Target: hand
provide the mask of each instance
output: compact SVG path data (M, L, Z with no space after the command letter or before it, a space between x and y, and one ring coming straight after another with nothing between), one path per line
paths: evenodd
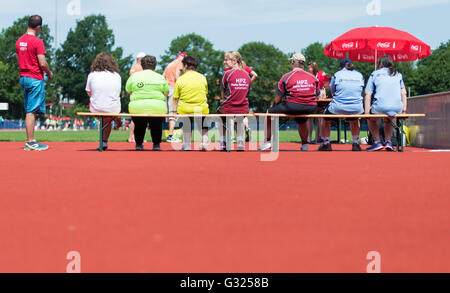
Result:
M51 79L53 78L53 73L50 71L48 75L48 78Z

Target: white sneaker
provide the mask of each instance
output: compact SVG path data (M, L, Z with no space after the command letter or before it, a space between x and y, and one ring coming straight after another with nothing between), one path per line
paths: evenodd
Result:
M184 151L191 151L191 147L190 143L183 143L181 150Z
M265 151L271 149L271 144L270 142L266 142L262 144L258 149L258 151Z
M206 143L201 143L199 146L199 151L207 151L207 148L208 144Z

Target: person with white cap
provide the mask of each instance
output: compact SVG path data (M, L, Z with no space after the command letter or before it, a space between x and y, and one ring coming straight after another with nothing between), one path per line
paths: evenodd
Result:
M314 114L317 110L317 105L316 98L319 92L318 87L319 81L315 76L304 70L304 64L306 60L304 55L300 53L295 53L290 59L291 71L283 75L275 90L275 105L268 109L268 113L279 113L296 115L297 114ZM296 118L298 129L302 142L301 151L308 151L308 142L307 144L308 135L307 118ZM258 150L262 151L271 149L271 120L269 116L267 122L266 141L260 146ZM281 100L285 97L284 101Z
M143 69L141 65L141 62L142 58L146 56L146 53L142 52L139 52L136 56L136 64L133 65L129 72L130 77L134 73L138 72L143 71ZM129 126L130 132L128 142L133 143L135 143L135 137L134 135L135 125L133 120L132 119Z

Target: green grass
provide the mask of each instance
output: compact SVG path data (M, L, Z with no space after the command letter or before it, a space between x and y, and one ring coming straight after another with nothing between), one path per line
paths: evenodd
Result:
M35 137L37 141L46 142L53 142L57 141L66 142L82 142L99 141L99 132L95 130L87 130L83 131L35 131ZM26 137L25 131L0 131L0 141L12 141L21 142L25 141ZM295 130L286 130L284 131L280 131L280 142L300 142L299 133ZM124 142L128 140L129 131L121 130L116 130L111 132L109 141L114 142ZM337 131L331 131L331 140L337 140ZM215 138L219 136L217 131L210 131L210 138L215 134ZM147 131L145 139L151 142L149 131ZM347 131L347 140L351 140L351 135L350 131ZM361 136L365 136L365 131L361 131ZM163 134L163 140L165 139L164 132ZM343 139L344 134L342 131L342 137ZM316 137L314 133L312 137ZM214 141L213 137L212 141Z

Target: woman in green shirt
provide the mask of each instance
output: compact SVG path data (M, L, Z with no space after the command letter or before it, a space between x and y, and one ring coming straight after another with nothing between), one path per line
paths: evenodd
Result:
M141 63L143 71L137 72L130 76L126 85L126 90L130 95L129 110L130 114L158 114L165 115L167 112L166 99L169 89L167 82L163 76L155 72L157 62L155 56L146 56L142 58ZM133 117L132 119L135 125L134 131L136 144L136 150L143 150L143 143L147 124L150 128L153 144L153 150L160 150L160 144L162 137L162 124L165 118L153 117Z

